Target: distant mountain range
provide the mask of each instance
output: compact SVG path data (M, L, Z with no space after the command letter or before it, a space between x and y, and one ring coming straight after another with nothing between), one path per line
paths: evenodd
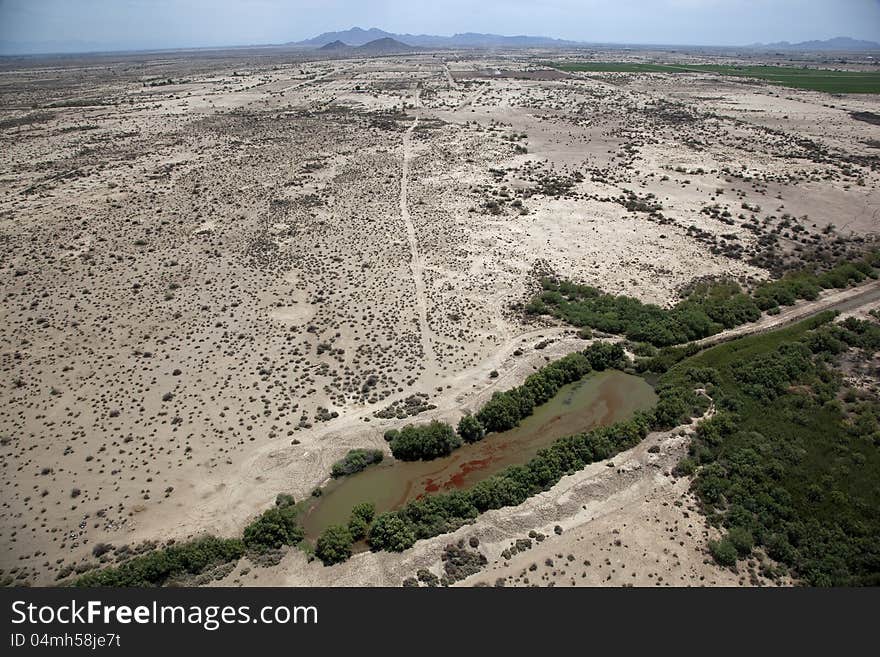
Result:
M512 36L478 33L461 33L450 36L403 34L390 33L374 27L369 29L355 27L344 31L326 32L310 39L284 44L291 46L307 48L323 48L334 43L333 49L360 47L381 40L393 40L399 48L410 47L410 51L416 48L540 48L594 46L610 47L615 44L600 44L565 40L542 36L532 36L524 35ZM774 43L756 43L743 47L748 49L828 52L832 51L853 52L880 51L880 43L843 37L794 43L786 41Z
M321 48L337 42L350 47L362 46L381 40L392 40L403 46L423 48L448 48L559 47L583 45L577 42L539 36L505 36L493 34L465 33L448 36L401 34L390 33L377 28L363 29L358 26L345 31L327 32L312 38L297 42L292 42L284 45L311 48Z
M607 48L632 47L688 47L683 44L628 44L601 42L579 42L543 36L516 35L512 36L470 32L444 36L421 34L395 34L376 28L365 29L354 27L348 30L324 33L306 40L281 44L230 45L224 48L253 48L292 47L306 49L321 49L357 56L363 54L388 54L416 51L420 49L465 48L483 49L492 48L559 48L582 47ZM220 46L206 47L176 46L171 43L161 44L75 41L13 41L0 39L0 56L52 53L71 53L129 51L224 49ZM757 43L737 48L762 51L810 52L880 52L880 43L844 37L800 42Z
M318 50L324 52L329 52L333 54L369 55L379 55L411 52L422 50L422 47L408 45L390 37L382 37L357 46L352 46L338 39L319 47Z
M765 44L760 43L752 44L749 48L765 50L782 50L827 52L832 51L854 52L871 51L880 51L880 43L870 41L853 39L849 37L836 37L825 40L815 40L793 43L787 41Z

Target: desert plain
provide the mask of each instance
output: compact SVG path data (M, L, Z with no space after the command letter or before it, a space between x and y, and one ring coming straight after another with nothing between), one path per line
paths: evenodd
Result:
M657 53L434 52L337 59L294 52L240 51L0 59L0 571L14 584L44 585L95 560L94 548L182 540L203 534L235 535L282 491L304 500L328 478L331 465L353 447L385 448L385 430L432 417L452 421L553 358L585 344L575 329L522 312L543 274L552 274L667 307L694 281L727 276L747 285L773 277L793 261L857 253L876 239L880 220L880 97L869 94L831 94L712 73L564 72L548 61L649 59ZM671 474L689 428L682 426L563 480L519 507L492 511L452 534L421 541L403 554L365 552L329 568L293 548L270 565L242 561L211 580L220 585L399 585L422 568L440 574L443 545L475 537L488 564L459 585L727 585L764 583L755 572L732 573L711 563L705 546L713 531L695 510L686 479ZM533 546L511 554L508 548L531 534ZM692 62L713 61L709 53L678 53Z

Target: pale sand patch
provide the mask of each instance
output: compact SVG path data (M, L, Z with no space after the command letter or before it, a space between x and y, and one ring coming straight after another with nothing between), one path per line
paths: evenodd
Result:
M299 304L297 305L273 309L270 313L271 318L278 321L289 324L300 325L305 324L314 318L315 314L315 310L313 306L306 304Z

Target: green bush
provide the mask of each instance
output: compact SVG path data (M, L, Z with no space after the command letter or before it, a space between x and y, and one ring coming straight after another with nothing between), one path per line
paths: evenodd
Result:
M315 549L315 555L322 561L325 566L343 562L351 556L351 551L353 542L353 538L348 528L337 525L330 525L320 536L317 541Z
M736 548L729 538L725 537L718 541L709 541L708 547L711 555L719 565L726 567L731 567L736 564L738 557L738 553Z
M332 477L337 478L360 472L372 464L379 463L382 461L384 456L382 450L357 448L349 450L345 457L334 463L331 469L331 473Z
M361 540L366 537L372 522L375 516L375 505L371 502L364 502L355 506L352 510L348 526L350 532L354 540Z
M395 458L406 461L425 460L432 460L449 454L461 445L462 441L449 424L435 420L425 425L407 425L394 437L390 444L391 450Z
M727 537L736 550L740 558L747 557L752 551L754 544L754 539L752 533L744 527L734 526L729 529Z
M243 534L244 543L247 548L260 552L279 548L285 545L297 545L304 537L302 528L296 523L296 509L291 506L284 506L271 508L263 512L260 516L245 527Z
M276 497L275 505L278 507L286 507L295 505L295 500L293 496L289 494L283 493L279 493Z
M352 517L357 517L362 519L369 524L375 518L375 505L371 502L362 502L353 507L351 514Z
M401 552L415 544L415 536L412 531L396 513L385 513L377 517L369 532L368 541L373 549Z
M197 575L212 566L238 560L244 553L244 545L240 539L221 539L210 536L181 544L168 546L131 559L118 566L109 567L87 573L74 580L74 585L80 587L145 587L160 586L166 583L169 579L186 575Z
M470 414L465 414L460 420L457 429L459 436L467 443L471 443L479 441L485 437L486 431L480 421Z

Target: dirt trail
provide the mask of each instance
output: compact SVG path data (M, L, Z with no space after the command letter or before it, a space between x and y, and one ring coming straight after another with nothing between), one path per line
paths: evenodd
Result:
M486 91L486 87L482 87L468 96L456 109L456 111L460 111L468 107L474 102Z
M408 209L407 190L408 186L409 164L412 154L411 142L413 133L419 122L418 113L405 133L403 140L403 159L400 192L400 212L405 225L410 252L410 267L415 289L421 343L424 356L425 364L428 368L434 367L437 362L433 347L430 328L427 317L427 296L425 290L423 274L424 265L418 250L417 236ZM419 105L419 92L417 92L415 105Z
M457 88L457 83L452 75L448 65L448 63L444 62L444 69L445 75L449 84L451 88Z

